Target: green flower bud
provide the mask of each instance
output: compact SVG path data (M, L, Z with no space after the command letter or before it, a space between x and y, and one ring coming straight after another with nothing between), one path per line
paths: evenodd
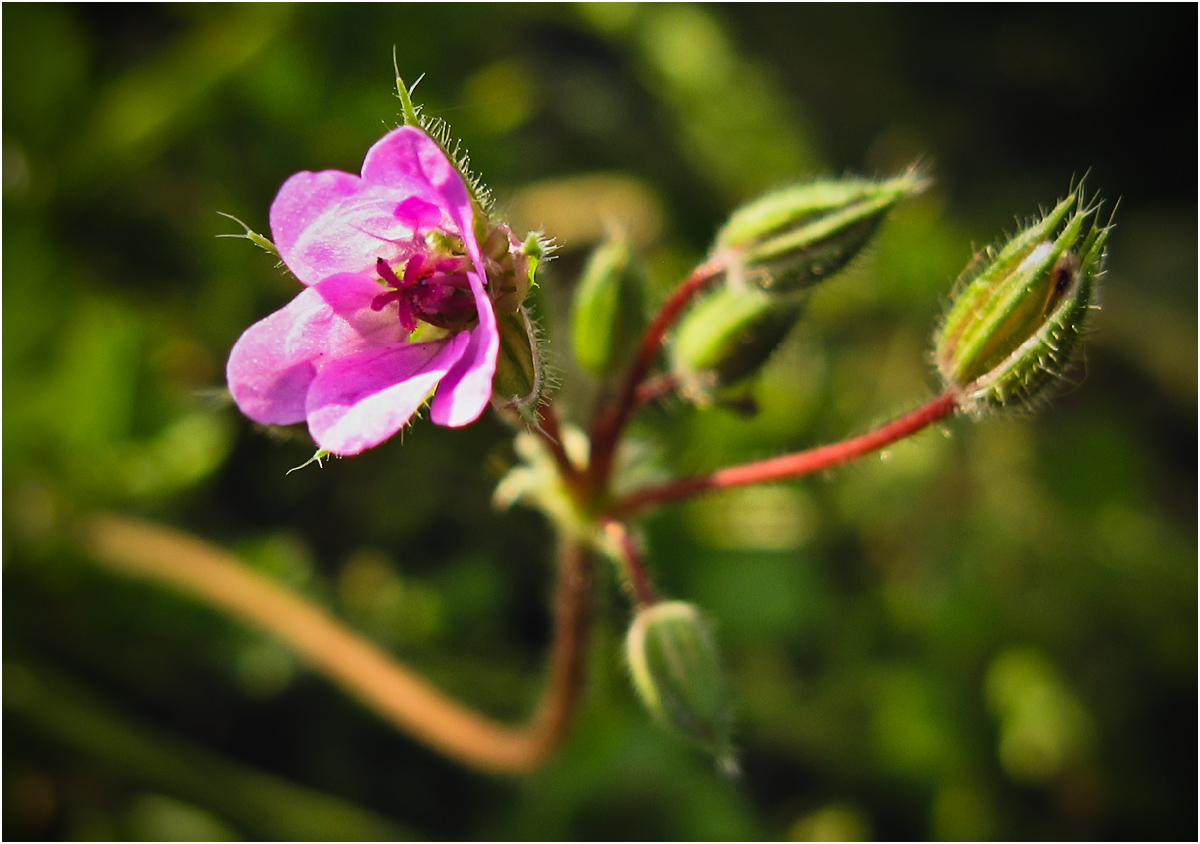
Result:
M704 407L721 398L724 391L757 373L783 341L802 314L808 293L777 294L733 284L728 284L695 303L680 322L670 343L669 352L671 370L683 395Z
M730 275L767 290L785 292L803 289L841 270L868 242L887 214L900 200L921 193L929 182L913 167L906 174L887 180L846 179L814 182L770 193L737 210L718 234L713 254L729 268Z
M496 368L492 383L492 401L495 406L514 408L530 422L536 422L536 410L545 387L545 370L540 359L541 344L536 327L522 306L516 313L496 312L496 322L500 340Z
M642 294L643 280L628 244L620 239L600 245L590 256L575 293L572 308L572 338L575 357L583 367L598 376L605 376L618 366L625 351L631 348L642 328Z
M1025 227L1000 249L989 249L977 256L958 282L958 291L935 337L935 361L946 386L958 393L961 408L977 413L989 408L1021 405L1036 397L1064 373L1095 294L1095 283L1103 268L1106 240L1112 226L1100 226L1093 216L1099 205L1083 205L1080 187L1076 189L1040 220Z
M732 760L732 716L726 684L712 629L693 604L672 600L639 610L627 635L626 654L634 687L645 705L657 720L724 760Z

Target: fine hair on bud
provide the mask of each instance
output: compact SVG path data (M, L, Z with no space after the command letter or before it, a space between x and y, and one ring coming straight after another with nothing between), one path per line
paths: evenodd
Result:
M1063 380L1091 310L1095 308L1097 282L1103 271L1107 237L1113 225L1097 221L1098 201L1084 202L1082 184L1041 217L1027 224L1006 242L977 254L960 278L950 304L934 338L934 360L946 387L957 395L960 408L975 415L996 409L1028 408Z
M841 271L867 245L891 210L901 201L924 191L930 182L916 164L901 175L885 180L850 178L819 180L787 187L766 194L736 210L718 234L712 255L726 265L731 281L785 294L801 291Z

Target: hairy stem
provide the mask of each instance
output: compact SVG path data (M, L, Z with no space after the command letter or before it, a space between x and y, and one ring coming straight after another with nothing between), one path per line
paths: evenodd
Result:
M626 570L629 585L632 589L636 603L643 609L658 603L658 597L646 571L639 552L625 524L614 519L603 519L604 531L619 553Z
M557 466L563 481L579 500L583 499L586 480L582 473L572 462L566 451L563 440L561 424L553 403L544 399L538 407L540 425L534 430L545 442Z
M841 442L771 459L721 469L707 475L691 477L640 490L614 502L608 511L615 516L625 516L658 505L711 491L799 477L827 469L852 460L907 437L952 414L957 408L957 396L952 392L947 392L920 408L894 420L873 431Z
M121 573L166 583L202 601L230 613L282 640L316 669L402 731L458 761L484 771L512 774L526 773L538 767L560 743L579 694L588 621L591 554L573 540L564 540L560 549L554 637L547 680L536 713L526 725L511 726L496 722L458 703L318 607L255 572L227 552L187 534L121 516L99 513L88 518L84 536L89 551L98 559Z
M591 438L590 478L592 491L606 490L611 471L613 458L623 430L638 402L638 390L656 360L666 333L696 294L721 275L725 267L714 260L699 266L674 290L644 333L639 347L617 396L599 415L593 427Z

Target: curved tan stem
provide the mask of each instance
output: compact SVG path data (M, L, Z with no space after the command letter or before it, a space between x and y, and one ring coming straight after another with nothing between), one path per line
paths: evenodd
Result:
M89 517L84 533L89 551L116 571L172 585L283 640L307 662L401 730L446 755L475 768L491 772L517 774L532 771L552 753L563 736L580 687L582 655L586 638L590 553L567 539L561 549L554 641L546 686L534 717L524 726L503 725L461 705L319 608L251 570L229 553L187 534L118 515L100 514Z

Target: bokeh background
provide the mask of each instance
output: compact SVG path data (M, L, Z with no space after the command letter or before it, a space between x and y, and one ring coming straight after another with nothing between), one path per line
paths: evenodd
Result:
M1193 5L962 7L949 6L5 5L3 11L3 260L4 838L13 838L922 839L1193 838L1197 832L1197 330L1196 9ZM726 214L761 190L811 175L888 174L919 158L931 165L937 186L896 213L867 255L819 291L806 318L763 375L756 419L669 402L639 421L645 467L682 474L839 439L916 405L937 388L928 363L929 332L970 253L1056 200L1080 177L1118 208L1102 305L1070 388L1035 414L945 424L879 456L819 477L667 507L645 522L649 562L664 593L698 602L716 619L737 699L744 776L733 782L649 722L626 684L619 650L629 606L608 573L601 580L587 694L567 745L543 771L520 781L471 773L396 733L270 640L184 597L100 570L71 538L76 517L103 507L166 523L218 543L332 611L462 698L499 717L522 718L536 696L548 631L551 535L535 512L495 513L489 495L512 457L510 432L493 415L459 432L422 423L370 453L287 474L314 450L303 430L270 436L239 416L222 393L224 359L242 329L289 300L299 286L250 243L215 236L239 231L222 210L263 232L275 189L298 169L357 169L368 146L399 119L392 84L392 50L428 113L447 119L515 227L544 227L563 247L542 288L568 415L585 419L594 386L572 368L557 312L589 248L608 227L624 228L642 253L657 297L700 258Z

